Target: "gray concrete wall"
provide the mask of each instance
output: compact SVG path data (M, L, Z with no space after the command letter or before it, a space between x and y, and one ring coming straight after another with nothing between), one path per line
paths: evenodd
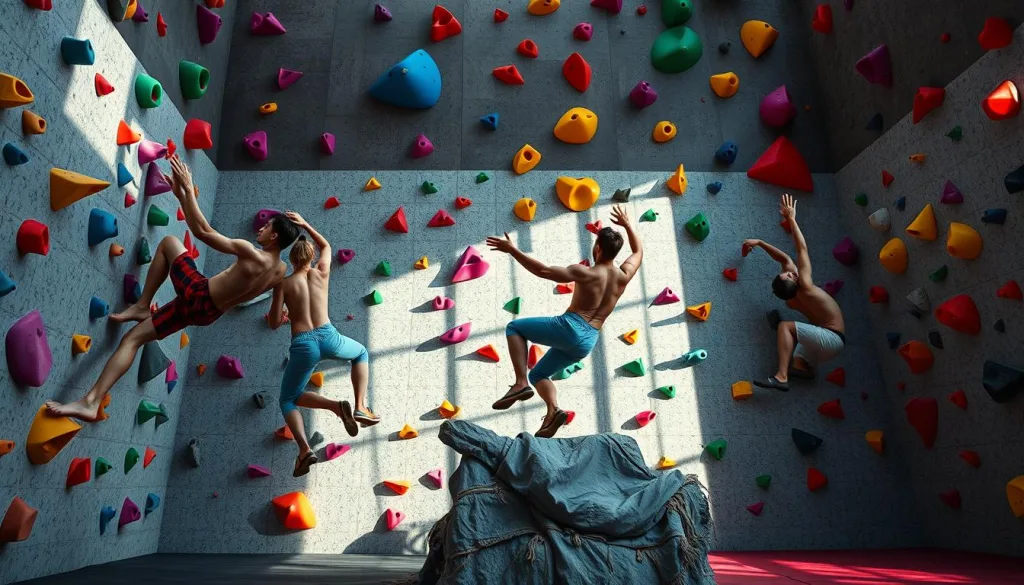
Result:
M0 516L16 495L40 511L29 539L0 547L0 582L7 583L157 551L163 508L118 533L116 519L103 537L98 536L100 509L108 504L118 510L126 496L142 506L149 491L167 500L165 490L180 399L187 386L183 374L175 390L168 395L162 376L140 388L136 366L114 387L109 421L84 427L73 441L48 464L34 467L27 459L24 443L33 417L46 399L75 400L87 391L127 328L88 319L89 299L95 295L107 300L114 311L122 308L122 278L128 271L144 279L147 269L136 266L134 252L141 236L155 245L166 233L183 237L184 225L173 219L178 204L168 193L124 209L125 190L139 196L137 185L110 188L55 213L49 209L49 168L67 169L114 182L119 161L141 180L136 151L115 146L116 125L122 118L154 140L180 139L185 121L170 101L155 110L140 111L129 89L136 74L144 71L97 2L57 2L51 12L33 11L20 2L5 3L0 12L0 71L22 78L36 95L29 108L49 122L45 135L22 136L20 108L0 110L0 144L11 142L23 149L31 159L26 165L0 167L0 269L17 282L17 289L0 300L0 330L6 332L15 321L36 308L42 312L55 365L42 388L17 387L10 378L6 357L0 358L0 439L16 442L14 452L0 457ZM128 250L123 257L108 258L109 242L87 247L88 218L92 208L107 210L117 218L120 233L114 240ZM30 217L49 225L51 248L48 256L19 256L14 241L21 222ZM212 213L217 189L217 171L205 154L180 153L192 164L205 213ZM102 456L116 466L110 473L68 490L64 489L69 465L74 457L96 458ZM96 66L66 67L60 60L59 43L64 35L91 39L96 53ZM153 423L135 425L135 412L141 398L164 403L171 421L154 431ZM150 445L159 453L151 466L124 473L123 455L132 446L141 452ZM190 348L179 350L177 335L160 344L182 373L188 366ZM151 202L173 215L170 227L148 228L144 216ZM91 335L93 343L90 353L71 357L71 335L77 333ZM98 70L117 88L113 94L96 98L92 82ZM156 302L166 303L174 293L167 285L157 293ZM201 244L200 267L209 251Z
M197 117L208 122L213 126L214 149L209 150L209 156L216 164L220 135L222 108L225 102L225 84L228 77L231 37L237 4L229 0L223 8L213 10L223 19L223 26L215 41L206 45L199 44L196 25L196 5L206 5L202 0L144 0L143 5L151 18L147 24L130 21L117 23L116 27L132 52L150 74L159 80L164 88L165 94L186 120ZM178 65L181 60L197 62L211 71L211 81L206 93L200 100L187 100L182 96L179 80ZM158 13L162 14L169 26L166 37L158 37L156 23ZM84 0L105 10L107 0Z
M992 401L982 387L982 363L988 359L1022 369L1024 313L1019 302L996 297L996 290L1011 278L1024 283L1024 256L1021 252L1020 196L1008 194L1002 182L1005 175L1023 164L1024 124L1020 118L993 123L981 112L980 101L1007 77L1021 87L1024 82L1020 69L1024 29L1018 29L1013 46L985 56L946 86L946 103L915 126L907 116L836 175L839 208L850 236L862 246L863 289L850 292L864 298L870 285L886 286L890 295L890 304L867 306L874 343L881 364L885 384L878 397L886 401L898 423L888 436L907 451L904 463L912 476L914 513L921 523L926 545L1016 555L1024 554L1024 524L1010 513L1005 491L1005 483L1024 472L1020 456L1024 443L1021 427L1024 403L1020 398L1000 405ZM979 336L962 335L938 323L931 314L919 320L910 316L905 296L916 287L925 287L933 309L950 297L964 292L972 297L981 313L982 330ZM901 358L887 346L885 333L890 331L926 342L931 331L939 331L945 349L934 349L935 367L921 375L912 375ZM933 449L926 449L903 415L903 405L914 396L934 397L939 403L938 439ZM950 221L966 223L981 232L985 250L971 262L950 257L944 247ZM909 250L909 269L898 277L883 270L877 260L878 250L891 237L901 237ZM939 231L939 240L928 243L905 235L904 229L927 203L934 205ZM884 234L870 230L866 215L883 206L892 213L892 231ZM946 179L955 182L965 197L962 205L946 205L938 203ZM984 224L979 220L985 208L1008 208L1008 221L1003 225ZM964 504L961 510L948 509L938 498L940 491L959 489ZM957 388L968 394L968 409L962 411L946 399ZM964 448L980 453L981 468L971 468L957 454ZM930 283L927 275L944 265L950 272L944 283ZM944 136L954 124L962 125L964 138L958 144ZM884 167L896 177L887 190L878 179ZM866 193L870 204L863 209L852 203L857 192ZM923 166L908 162L908 155L920 152L928 156ZM906 211L898 212L893 204L898 196L906 197ZM1006 334L996 332L992 326L1000 318L1006 322ZM905 383L906 391L898 391L898 383Z

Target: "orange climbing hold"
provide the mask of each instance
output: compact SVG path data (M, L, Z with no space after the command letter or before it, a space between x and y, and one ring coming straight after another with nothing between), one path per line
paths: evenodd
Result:
M519 175L524 174L535 168L539 163L542 157L541 153L534 148L530 144L525 144L514 156L512 164L514 172Z
M9 440L0 440L0 456L8 454L12 452L16 442Z
M496 349L493 344L489 344L485 346L480 348L475 352L479 355L485 358L495 362L500 362L500 357Z
M881 455L884 451L884 432L880 430L870 430L865 433L865 440L875 452Z
M578 53L574 52L564 61L562 69L562 74L572 87L581 93L587 90L591 82L592 76L592 72L590 64Z
M749 178L785 188L794 189L807 192L813 192L813 180L808 166L805 160L790 140L784 136L780 136L755 162L746 173Z
M529 350L528 357L528 368L532 369L545 353L541 347L537 345L531 345Z
M753 396L753 387L751 381L739 381L732 384L731 388L731 392L733 400L747 400Z
M197 375L201 377L201 375L202 377L207 369L207 368L206 364L202 363L201 363L197 365Z
M701 321L705 321L709 318L711 311L712 303L710 301L685 308L687 313Z
M292 433L290 428L286 425L277 429L274 434L277 439L286 440L294 440L294 436Z
M840 399L837 399L829 401L823 403L818 406L817 411L821 414L827 417L840 420L845 419L845 414L841 405Z
M405 424L402 429L398 433L398 437L401 439L410 439L418 437L418 432L414 428L407 424Z
M910 368L911 372L915 374L920 374L930 369L934 362L934 357L929 347L925 344L916 340L911 340L898 349L899 355L904 359Z
M320 371L313 373L310 378L309 382L315 386L319 388L323 386L324 382L324 372Z
M50 205L52 211L59 211L84 198L99 192L110 186L109 182L93 178L71 171L51 167L49 184L50 192Z
M157 455L157 452L151 447L147 446L144 453L143 460L143 467L146 468L150 465Z
M20 79L5 73L0 73L0 109L13 108L19 106L28 104L34 102L34 95L25 82Z
M26 109L22 111L22 130L25 135L40 135L45 133L46 129L46 121L38 115Z
M638 340L639 330L635 329L622 334L623 341L628 344L631 345L635 344Z
M971 297L966 294L959 294L942 303L935 311L935 317L941 323L959 332L971 335L977 335L981 332L980 314Z
M833 370L827 374L825 379L829 382L841 387L845 387L846 383L846 373L844 368L838 367Z
M398 495L405 495L411 487L411 482L407 480L384 480L383 482L384 486L391 490Z
M41 465L49 462L72 440L82 427L71 419L66 417L57 417L49 415L45 405L38 410L29 430L26 440L26 451L30 462L36 465Z
M949 401L955 405L963 410L967 410L968 406L968 401L965 391L958 389L948 395Z
M118 125L116 143L119 146L134 144L139 142L142 138L142 134L133 130L124 120L121 120Z
M288 530L305 530L314 528L316 524L316 518L310 502L303 492L298 491L278 496L272 500L272 504L282 525Z
M33 526L38 514L38 510L32 507L16 495L11 502L0 524L0 543L17 542L27 540L31 534Z
M820 471L813 467L809 467L807 472L806 481L808 490L812 492L825 488L828 484L828 478Z
M879 254L879 260L883 267L889 272L893 274L902 274L907 271L908 261L908 254L906 246L903 241L898 238L892 238L881 250ZM886 290L883 300L878 302L884 302L888 300L888 294Z
M1015 517L1020 518L1024 518L1024 475L1020 475L1009 481L1006 486L1006 491L1008 500L1011 510ZM0 532L0 541L2 541L2 532Z
M454 406L452 403L445 399L439 407L438 410L440 415L444 418L449 419L454 418L461 414L462 410L461 407Z
M938 414L938 403L935 398L927 397L914 397L907 402L904 408L908 423L917 431L925 447L930 449L934 444L937 436Z
M66 480L66 487L68 488L88 482L91 477L91 459L87 458L74 458L70 464Z
M950 256L966 260L972 260L978 257L982 251L983 247L983 241L979 233L972 227L966 224L955 222L951 222L949 226L946 245L947 252Z
M673 175L668 179L666 183L670 190L678 195L683 195L687 189L688 181L685 172L684 164L679 164Z

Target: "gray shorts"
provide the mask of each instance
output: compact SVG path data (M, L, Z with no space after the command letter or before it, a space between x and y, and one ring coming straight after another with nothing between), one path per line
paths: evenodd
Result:
M828 361L834 358L843 350L845 343L838 333L829 329L801 322L795 322L797 343L793 354L811 364L816 364Z

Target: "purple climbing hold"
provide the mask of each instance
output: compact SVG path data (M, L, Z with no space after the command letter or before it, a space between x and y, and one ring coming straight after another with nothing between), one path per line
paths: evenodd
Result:
M303 76L303 72L283 68L279 68L277 79L278 88L282 90L286 89L298 81Z
M337 259L340 264L345 264L349 262L353 259L355 255L355 251L350 249L340 249L337 253Z
M6 354L9 372L15 383L22 386L39 387L44 384L52 368L53 360L41 314L38 310L33 310L14 323L8 331L6 337Z
M257 161L266 161L269 151L267 135L265 131L257 131L246 135L242 140L250 156Z
M829 295L834 298L842 289L844 285L844 280L834 280L826 282L822 288Z
M379 3L375 5L374 12L374 20L377 22L382 22L391 21L393 17L389 9Z
M852 11L854 2L852 1L854 0L843 0L843 4L846 11Z
M796 115L796 109L785 85L783 85L771 92L762 99L759 109L761 119L768 126L776 128L782 127L789 123Z
M330 133L323 133L320 138L320 143L321 149L324 154L329 156L334 154L336 146L336 136Z
M135 13L132 18L133 22L145 23L149 21L148 14L142 4L141 0L137 1L137 7Z
M249 478L254 478L268 477L272 475L270 470L266 467L259 465L253 464L249 464L247 470L247 474Z
M275 216L281 214L280 210L272 209L268 209L264 208L255 214L252 224L254 232L258 232L267 222Z
M887 45L881 44L855 63L855 69L871 83L882 85L886 87L892 87L893 80L891 59Z
M631 104L638 109L642 109L654 104L658 97L658 94L648 81L640 81L630 92L629 97Z
M127 524L140 520L142 515L140 510L136 504L129 498L126 497L122 506L118 521L118 528L121 528Z
M419 134L414 141L410 149L409 156L415 159L426 157L434 151L434 147L431 141L423 134Z
M146 139L142 139L138 146L138 162L140 167L150 163L158 159L166 157L167 152L167 147L161 143L150 141Z
M131 305L137 302L141 296L142 292L141 285L135 275L131 274L125 274L123 281L123 298L126 305Z
M150 197L172 191L172 188L165 178L157 163L154 162L149 164L146 175L144 192L145 196Z
M223 23L222 18L217 14L201 5L197 5L196 10L196 17L199 41L204 45L214 42Z
M961 192L952 181L947 180L944 185L940 202L944 204L962 204L964 200L963 196Z
M218 358L216 366L217 374L224 378L235 379L240 379L244 378L244 372L240 360L233 356L223 355Z
M282 35L287 31L284 27L272 12L268 12L261 14L253 11L250 22L250 29L253 35Z
M857 263L859 256L859 251L855 243L849 237L845 237L833 248L833 256L837 261L846 266L851 266Z
M573 37L578 40L585 41L591 40L593 32L593 27L590 23L582 22L575 26L572 32Z
M610 14L617 14L621 11L623 2L620 0L591 0L591 6L607 10Z

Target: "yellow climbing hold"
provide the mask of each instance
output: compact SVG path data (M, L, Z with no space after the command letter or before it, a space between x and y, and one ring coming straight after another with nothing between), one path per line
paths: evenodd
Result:
M684 165L683 164L679 164L675 172L667 181L667 185L671 191L679 195L684 194L688 186L688 182L686 177Z
M528 13L540 16L552 13L560 7L560 0L529 0L527 8Z
M673 459L668 457L662 456L658 461L656 465L657 469L661 470L673 468L679 464Z
M449 419L457 417L462 411L461 407L455 406L446 399L445 399L438 409L440 414L444 418Z
M109 187L110 183L71 171L56 168L52 168L49 175L50 199L51 210L56 211L63 209L74 203Z
M950 256L966 260L973 260L982 252L983 246L983 242L979 233L972 227L966 224L955 222L950 222L946 245L947 252Z
M313 373L310 378L310 383L319 388L323 386L324 382L324 372L319 371Z
M414 263L414 269L421 270L427 269L429 266L429 260L427 256L423 256L418 260Z
M363 190L366 191L371 191L379 189L383 186L381 184L376 177L371 177L365 184Z
M258 110L259 114L264 115L268 115L274 113L278 111L278 104L275 102L268 102L259 106Z
M576 178L563 176L556 179L556 194L561 203L569 209L577 212L589 209L596 203L600 193L600 187L594 179L586 177Z
M635 329L622 334L623 341L628 344L631 345L635 344L638 340L639 330Z
M531 198L522 198L516 202L513 210L515 215L520 219L527 222L532 221L536 213L536 204Z
M183 331L180 336L179 345L179 349L183 349L189 345L190 339L186 332Z
M418 432L412 427L408 424L405 424L402 429L398 433L398 437L401 439L410 439L418 437Z
M30 427L26 442L26 450L30 462L36 465L48 463L68 444L81 429L81 426L68 417L57 417L49 415L45 405L38 410Z
M712 303L709 301L697 305L691 306L686 308L687 313L701 321L705 321L709 318L711 311Z
M1024 518L1024 475L1020 475L1009 481L1006 486L1006 491L1009 504L1013 514L1018 518Z
M751 20L746 22L742 25L740 33L742 42L745 48L755 59L758 58L774 45L780 33L768 23L763 21Z
M90 352L92 341L90 336L79 334L73 334L72 339L72 354L75 355Z
M907 249L903 241L898 238L892 238L882 249L879 254L879 261L886 270L893 274L903 274L907 268L908 260Z
M710 85L714 93L719 97L724 99L732 97L739 90L739 78L735 73L731 72L727 72L710 76Z
M933 241L937 239L937 225L934 210L931 204L926 205L911 224L905 230L907 234L920 239L928 241Z
M883 454L884 450L884 432L880 430L868 430L865 435L865 440L874 451L879 454Z
M664 143L670 141L676 136L677 132L676 126L672 123L668 121L659 121L655 126L652 133L653 140L658 143Z
M556 124L553 131L555 137L564 142L572 144L584 144L589 142L596 134L598 123L598 117L593 111L580 107L575 107L563 114Z
M537 166L541 159L541 153L534 148L530 144L525 144L515 155L512 163L513 169L516 174L525 174Z
M732 398L735 400L746 400L753 396L752 385L750 381L739 381L731 385Z

